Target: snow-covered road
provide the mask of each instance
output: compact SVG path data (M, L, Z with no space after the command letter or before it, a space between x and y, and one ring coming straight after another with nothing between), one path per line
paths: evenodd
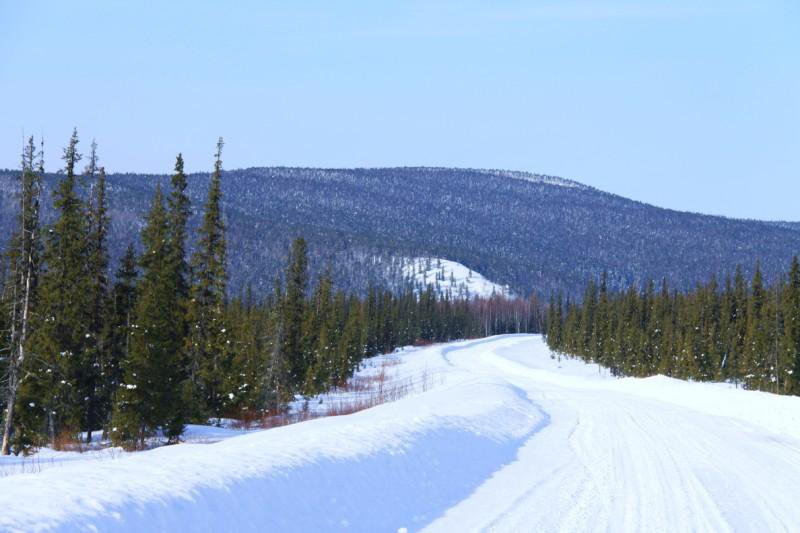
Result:
M598 374L598 368L573 361L556 362L542 356L546 349L538 338L505 338L492 343L491 348L474 357L453 360L475 374L498 372L510 383L526 391L527 397L547 413L551 423L522 444L516 461L499 470L473 494L432 524L431 531L477 530L530 531L797 531L800 527L800 442L797 438L800 399L733 390L721 385L689 384L664 378L615 380Z
M413 382L412 393L402 399L347 416L328 418L234 437L212 444L186 444L100 461L76 461L35 474L10 475L0 479L0 529L27 531L39 529L84 530L389 531L426 529L432 531L800 531L800 399L736 390L726 385L687 383L662 377L614 380L594 365L553 358L539 336L506 336L413 350L389 357L397 382Z

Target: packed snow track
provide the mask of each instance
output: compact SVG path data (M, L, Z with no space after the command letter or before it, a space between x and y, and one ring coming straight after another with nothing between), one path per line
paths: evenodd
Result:
M596 366L552 356L540 336L515 335L410 350L382 357L391 363L394 381L412 384L401 399L345 416L323 418L280 428L246 433L208 444L190 443L99 460L73 460L37 473L10 474L0 478L0 529L15 531L57 530L100 531L474 531L800 531L800 398L737 390L728 385L689 383L666 378L614 379Z

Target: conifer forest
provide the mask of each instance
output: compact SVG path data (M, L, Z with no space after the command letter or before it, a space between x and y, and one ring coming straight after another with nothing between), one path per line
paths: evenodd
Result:
M608 367L615 375L644 377L658 374L699 381L729 381L745 388L782 394L800 395L800 264L795 256L786 274L768 286L757 263L751 280L746 280L739 267L720 284L715 278L687 292L672 291L666 282L659 284L650 281L640 288L632 285L625 291L609 291L605 277L589 281L581 301L566 300L560 295L550 300L546 340L554 351L575 356Z
M44 167L43 146L30 137L24 147L17 185L16 226L3 256L0 326L2 337L3 454L32 452L41 446L83 438L90 442L94 431L129 449L141 449L156 435L177 444L188 422L207 423L224 418L252 418L281 412L296 396L313 395L345 382L365 357L391 351L394 347L503 333L540 331L544 310L535 300L508 299L501 295L459 300L428 286L385 287L372 284L364 294L338 288L329 268L310 280L307 245L301 236L293 241L284 271L274 272L274 291L262 297L246 287L234 295L228 288L228 266L230 259L221 204L225 191L221 137L217 144L206 200L201 207L190 204L183 158L178 153L168 189L157 186L139 236L132 232L117 265L110 261L106 171L100 163L96 142L82 155L76 130L63 150L64 167L53 192L54 220L45 224L41 219ZM202 211L201 224L192 233L186 224L194 208Z

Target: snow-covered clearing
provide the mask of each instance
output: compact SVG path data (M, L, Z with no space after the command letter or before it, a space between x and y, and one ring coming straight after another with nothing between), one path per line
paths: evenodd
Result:
M365 372L374 374L391 360L392 382L408 384L399 399L345 416L323 418L263 431L250 432L208 444L190 443L96 460L73 460L37 473L17 473L0 478L0 529L26 531L41 529L120 531L317 531L480 530L515 531L742 531L799 530L800 521L800 398L737 390L726 385L689 383L659 377L644 379L613 379L596 367L572 360L553 359L539 336L519 334L417 349L382 357ZM323 398L324 406L336 396Z

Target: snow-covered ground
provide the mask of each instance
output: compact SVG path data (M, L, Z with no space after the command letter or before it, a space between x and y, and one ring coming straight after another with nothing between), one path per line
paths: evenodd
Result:
M101 432L97 431L93 435L92 444L81 444L83 451L56 451L49 448L41 448L34 454L30 456L0 456L0 478L17 474L38 473L44 470L63 466L68 463L116 459L128 454L120 447L112 447L109 441L103 438ZM191 444L209 444L243 434L247 430L230 427L220 427L188 424L182 437L183 442ZM152 440L154 447L166 440L155 436Z
M432 284L439 295L447 294L454 298L475 298L480 297L487 298L493 295L512 296L509 288L491 281L479 273L458 262L440 258L420 257L408 260L403 266L403 274L406 279L412 280L414 284L422 288Z
M539 336L516 335L414 349L376 359L366 371L364 382L396 391L395 400L350 415L316 419L294 425L236 435L217 442L184 444L96 460L73 460L37 473L16 473L0 478L0 530L24 531L47 529L94 531L331 531L476 531L790 531L800 529L800 398L736 390L727 385L690 383L664 378L614 379L596 366L552 357ZM346 396L322 397L322 406Z

